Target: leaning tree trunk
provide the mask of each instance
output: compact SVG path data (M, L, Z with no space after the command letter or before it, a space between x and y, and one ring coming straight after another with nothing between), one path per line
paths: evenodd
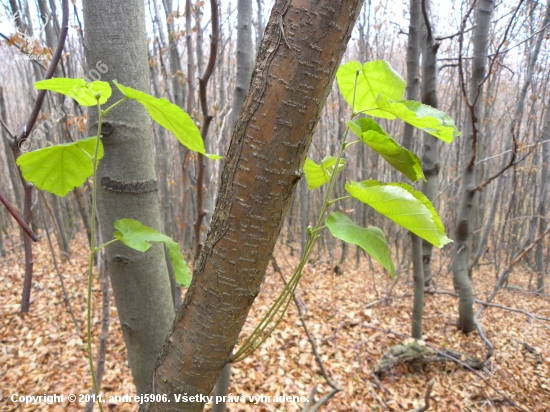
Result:
M162 246L157 244L145 253L137 252L118 242L107 247L105 253L106 268L110 276L123 334L128 352L129 363L138 393L144 393L164 340L168 333L174 317L174 311L168 274ZM122 218L133 218L160 231L161 226L157 192L157 184L153 161L149 116L141 106L134 102L124 102L124 108L114 108L103 124L104 157L100 162L97 175L98 186L97 199L102 238L106 241L113 238L114 222ZM106 0L84 0L83 5L86 40L86 57L89 67L94 67L99 60L109 68L101 79L105 81L116 80L122 84L149 93L149 83L144 5L140 0L117 2ZM89 134L95 134L97 125L97 113L91 108L88 122ZM111 103L123 98L121 94L114 88Z
M471 254L471 235L472 229L470 223L472 219L472 210L474 205L476 192L476 151L481 139L481 126L479 122L483 109L483 84L486 79L487 54L489 43L489 32L494 5L493 0L478 0L476 8L476 23L473 34L473 41L474 47L472 63L472 75L470 81L467 99L468 107L465 126L465 141L463 176L459 203L457 211L457 219L455 232L454 247L452 255L452 270L455 291L459 294L459 327L464 333L468 333L476 329L473 311L473 296L472 283L469 273L469 261Z
M167 394L172 402L143 405L142 411L201 411L204 403L175 404L173 394L208 395L232 351L253 302L259 291L270 256L282 225L314 130L362 4L361 0L317 0L277 0L274 6L258 56L249 93L235 127L223 170L218 200L205 246L195 268L193 280L153 374L149 393Z

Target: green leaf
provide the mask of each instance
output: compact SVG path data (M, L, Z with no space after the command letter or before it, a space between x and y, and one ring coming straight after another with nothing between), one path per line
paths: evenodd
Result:
M405 100L391 100L380 94L376 100L379 107L387 112L420 129L442 140L447 143L451 143L455 137L460 136L460 132L457 129L453 121L447 114L432 107L415 101Z
M38 90L50 90L70 97L77 101L78 104L82 106L93 106L97 105L96 94L101 93L99 101L100 104L105 104L111 95L112 91L109 83L101 81L94 81L89 83L82 79L78 78L74 79L70 78L54 78L35 82L34 87Z
M402 173L409 179L414 182L422 178L425 180L422 168L421 160L413 153L402 146L384 131L374 120L366 118L361 118L346 122L350 128L360 139L377 153L381 155L389 164Z
M368 181L347 183L345 187L351 196L370 206L399 225L407 229L439 248L453 241L445 235L444 227L431 202L420 192L413 189L410 185L395 183L384 184L375 180L366 180Z
M360 247L382 265L386 269L390 272L392 279L395 275L395 270L388 245L383 231L377 227L364 228L356 225L346 216L339 212L334 212L326 219L326 225L333 236L348 243L354 244Z
M357 79L357 87L355 93L355 104L352 109L356 112L363 112L371 116L392 119L396 117L392 114L379 109L376 100L379 93L390 99L402 99L405 91L406 85L405 81L393 69L386 61L380 60L375 61L368 62L363 65L355 61L351 61L341 66L338 70L336 75L338 84L340 91L350 106L353 106L353 101L356 73L359 69L359 75Z
M331 176L334 171L334 167L337 159L331 156L326 156L322 161L320 165L318 165L307 157L304 166L304 171L309 190L315 189L329 182ZM345 160L341 158L337 172L341 172L345 167Z
M189 115L176 105L163 98L157 99L146 93L121 85L114 81L114 83L117 87L127 98L135 100L143 105L153 120L174 134L179 141L190 150L203 154L206 154L203 141L199 130L194 122Z
M61 144L47 147L21 155L17 160L17 162L26 181L33 183L38 188L63 197L75 187L81 186L93 173L93 163L92 159L95 152L96 137L90 137L71 143ZM98 151L98 159L103 158L103 147L100 140Z
M206 157L212 160L219 160L223 159L223 156L218 155L214 154L205 154Z
M176 280L181 286L188 286L191 282L191 274L177 243L167 236L150 227L144 225L139 221L132 219L120 219L115 222L114 227L118 230L114 233L114 237L122 242L127 246L133 249L143 252L147 251L150 247L152 242L162 242L167 246L169 256L173 263Z

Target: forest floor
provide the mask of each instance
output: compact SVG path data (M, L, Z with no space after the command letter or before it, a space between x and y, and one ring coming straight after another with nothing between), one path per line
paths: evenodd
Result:
M400 364L378 378L373 372L376 362L393 346L407 340L391 332L409 335L412 309L412 281L403 274L389 300L383 300L393 281L376 263L373 271L367 259L363 258L360 269L354 269L355 251L352 258L341 266L341 276L334 271L335 263L313 261L307 266L297 294L305 313L304 317L329 375L343 390L334 396L322 410L331 411L408 411L423 406L428 382L433 379L430 411L550 411L550 322L535 320L523 314L492 307L486 309L480 319L496 350L484 370L474 373L453 362L430 363L418 368ZM73 243L71 259L59 264L82 333L78 334L63 298L60 285L46 241L35 244L34 273L31 312L20 314L20 297L24 273L23 248L16 248L0 261L0 411L75 411L84 409L84 402L26 405L11 402L11 396L54 394L88 394L91 387L85 344L87 246L82 237ZM253 356L233 366L230 391L233 396L291 396L307 398L317 384L316 400L330 391L316 363L295 306L291 305L287 314L276 330ZM426 343L441 349L452 349L484 360L486 349L476 331L465 336L456 329L457 299L450 295L427 294L425 298L424 330ZM113 301L111 307L111 325L102 391L104 397L132 394L134 390L116 309ZM243 330L243 338L247 335L281 290L284 283L270 264L261 290ZM493 302L525 310L541 317L550 317L550 301L522 291L506 289L500 292ZM228 411L300 411L303 405L298 402L260 402L256 405L248 402L228 403ZM474 273L476 299L484 300L491 293L495 279L494 268L485 265L482 270ZM299 258L289 249L278 246L275 251L277 262L288 280ZM96 278L93 290L94 353L97 348L100 331L101 299L100 285ZM452 291L452 279L447 270L448 262L441 262L442 272L435 278L438 290ZM107 402L105 411L136 411L139 406L131 403ZM511 282L527 290L530 273L517 271L511 275Z

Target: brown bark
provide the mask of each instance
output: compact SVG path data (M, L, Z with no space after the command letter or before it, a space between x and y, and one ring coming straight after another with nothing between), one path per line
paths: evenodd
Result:
M275 3L258 56L250 89L235 127L222 176L218 201L204 249L196 266L193 280L155 369L149 393L167 394L170 402L143 405L141 410L200 411L205 406L201 403L176 403L174 395L184 393L188 396L209 394L231 353L252 304L258 293L273 248L281 227L316 125L361 6L362 0L321 0L314 2L307 0L280 0Z

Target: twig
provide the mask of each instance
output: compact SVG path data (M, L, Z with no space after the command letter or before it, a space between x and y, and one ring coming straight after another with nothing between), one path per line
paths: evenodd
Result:
M2 194L0 191L0 202L2 202L8 211L21 227L25 232L34 242L38 242L39 238L28 225L19 215L15 209Z
M74 314L67 290L66 289L63 277L59 269L49 231L47 229L47 225L46 220L44 214L44 208L42 208L41 215L47 238L54 265L60 282L64 299L67 304L68 309L76 329L77 335L81 335L81 331L77 320ZM42 202L45 203L44 197L42 194ZM50 209L47 210L51 213ZM53 219L53 216L49 216Z
M428 384L426 391L425 398L425 405L422 407L413 410L412 412L423 412L429 409L430 405L430 397L435 381L434 379L431 379Z
M51 79L54 74L58 64L61 59L68 31L69 15L69 0L63 0L62 5L62 23L59 35L57 47L50 64L44 76L44 80ZM15 144L19 146L21 141L27 139L31 132L37 119L43 103L47 90L41 90L38 94L34 106L21 134L16 139Z
M521 261L533 247L549 233L550 233L550 224L543 233L515 257L510 263L501 273L498 279L494 289L491 295L487 300L487 302L491 302L503 284L507 279L513 267Z
M514 149L511 150L512 154L509 163L500 170L486 180L475 188L472 190L479 191L483 189L491 182L500 176L506 171L510 168L515 166L521 162L530 155L531 155L533 151L536 146L536 144L531 147L526 155L516 161L515 162L515 158L517 153L515 149L517 146L515 138L514 139Z
M9 137L13 140L8 143L12 144L12 141L15 140L15 136L13 134L4 122L3 119L0 118L0 124L5 130L9 136Z
M526 310L506 306L498 304L485 301L474 299L474 303L479 304L490 307L493 307L513 312L520 313L533 319L540 322L545 321L550 321L550 318L542 317L526 311ZM444 291L432 289L427 289L426 293L440 294L453 296L459 298L458 294L448 291ZM547 326L542 323L541 324L548 328Z
M42 70L46 70L46 68L40 61L36 60L32 59L34 60L30 60L35 64L38 65ZM13 43L14 46L18 48L21 53L25 54L21 46L17 45L18 44ZM0 33L0 36L9 42L10 40L11 39L2 33Z
M300 320L306 334L316 361L326 382L334 389L324 396L311 407L311 402L307 404L301 412L314 412L318 411L320 407L327 403L329 399L337 393L344 390L330 378L325 368L321 357L317 349L314 339L309 330L305 321L302 308L294 293L292 293L292 297L296 306ZM276 259L272 253L271 259L274 270L279 274L285 286L287 282L282 272L277 263ZM310 395L310 400L315 393L317 385L313 389Z

